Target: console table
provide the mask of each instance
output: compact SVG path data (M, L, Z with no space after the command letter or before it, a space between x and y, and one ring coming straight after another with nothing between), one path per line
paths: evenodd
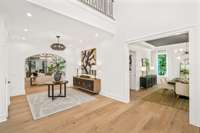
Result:
M148 75L144 77L140 77L140 88L148 88L152 87L157 84L157 76L155 75Z
M96 94L100 92L101 86L101 81L100 79L90 78L85 78L77 76L75 77L73 77L73 85L76 89L77 88L87 91L91 92Z

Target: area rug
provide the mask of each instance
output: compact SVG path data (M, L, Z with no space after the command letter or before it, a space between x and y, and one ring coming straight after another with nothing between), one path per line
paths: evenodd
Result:
M165 89L160 89L156 91L155 91L143 98L143 100L152 102L163 105L172 107L178 109L186 111L190 110L189 109L189 99L184 97L180 97L178 98L174 95L173 91L172 91Z
M27 94L27 99L31 110L33 119L35 120L51 115L71 108L84 103L91 101L95 99L95 97L87 94L83 92L73 89L67 89L67 94L65 98L61 97L59 97L52 101L52 99L48 97L48 93L46 92L39 93L28 95ZM59 94L59 90L55 91L55 94Z

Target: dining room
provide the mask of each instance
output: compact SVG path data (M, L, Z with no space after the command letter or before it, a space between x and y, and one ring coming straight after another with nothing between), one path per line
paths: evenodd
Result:
M178 33L165 36L158 37L154 37L150 39L133 43L129 45L130 52L134 52L134 58L132 59L133 56L129 56L130 60L129 63L130 69L129 67L130 73L130 95L131 99L135 99L136 95L142 96L143 100L163 105L183 110L189 112L189 33L185 32L183 33ZM131 74L135 72L137 74ZM137 79L134 82L133 79Z

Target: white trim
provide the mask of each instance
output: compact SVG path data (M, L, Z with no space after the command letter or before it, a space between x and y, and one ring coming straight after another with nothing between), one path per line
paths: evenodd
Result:
M104 92L100 92L100 95L110 98L115 100L120 101L124 103L129 103L131 101L128 99L120 98L120 97L112 95L112 94Z
M7 121L7 115L5 114L1 115L0 116L0 123L3 122Z

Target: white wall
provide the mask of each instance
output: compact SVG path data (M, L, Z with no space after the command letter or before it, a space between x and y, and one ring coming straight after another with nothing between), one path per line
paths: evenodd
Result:
M200 26L197 27L191 30L190 37L190 44L192 45L189 45L190 49L190 91L189 89L190 97L190 109L189 116L190 114L189 120L190 118L190 123L200 127L200 114L199 116L200 108L199 102L200 100L200 68L200 59L199 61L200 55L200 51L199 53L200 45L199 47L200 41Z
M0 122L5 121L7 119L8 113L8 91L6 85L7 87L7 82L6 84L7 78L7 47L6 43L7 33L6 28L4 24L4 19L2 18L0 18L0 62L1 60L0 69L1 70L0 77Z
M11 82L10 87L11 91L11 96L22 95L26 94L25 93L24 87L25 69L25 59L30 56L37 54L44 53L50 53L58 55L62 57L66 60L66 77L68 81L69 79L69 83L70 87L72 84L72 80L73 76L76 72L76 62L74 62L75 58L76 58L74 55L74 50L70 48L69 50L69 47L66 51L60 52L59 52L52 50L51 49L47 44L46 46L43 44L33 44L26 42L20 42L16 43L10 43L9 48L9 74L9 79Z
M127 0L126 2L120 1L116 1L117 11L116 17L117 23L117 31L115 36L111 41L107 41L107 45L103 48L102 54L105 58L103 63L102 61L102 67L104 65L105 75L105 85L108 92L111 95L116 99L118 99L124 102L129 102L129 70L128 55L129 51L128 48L127 43L131 41L136 41L149 36L157 35L161 33L174 32L177 30L182 30L186 28L196 29L197 21L197 3L187 2L186 3L167 1L163 2L155 1L151 2L151 0L147 3L135 2L131 0ZM196 102L200 100L199 83L198 79L199 79L200 72L199 68L200 62L198 59L199 55L197 43L191 42L193 50L190 52L195 52L197 56L191 56L198 61L196 67L192 67L196 71L192 76L194 80L191 85L190 102L190 123L200 126L200 116L198 112L200 112L200 105ZM198 29L195 33L199 33ZM109 63L105 65L104 63Z
M154 67L157 73L158 68L157 67L157 53L158 55L159 51L163 51L166 52L167 56L167 68L168 66L167 71L166 78L169 80L179 77L180 77L180 64L183 60L184 56L183 55L184 53L183 52L179 52L175 53L175 50L183 49L184 50L187 48L185 47L189 45L185 43L181 43L183 44L177 44L165 46L158 47L153 50L152 51L153 56L152 54L153 58L154 56ZM177 57L181 57L181 60L177 59ZM153 52L154 51L156 52ZM159 80L159 77L158 78Z
M140 88L140 78L142 75L141 66L142 68L142 58L146 58L150 60L148 61L151 62L151 49L149 49L137 46L134 46L134 43L132 46L130 43L129 48L129 49L136 52L136 62L132 62L135 63L136 63L136 83L135 88L130 88L134 90L139 90Z
M129 69L123 66L125 65L118 65L121 64L125 64L123 57L125 46L126 45L119 45L116 49L116 46L112 44L117 44L119 40L116 38L111 38L111 40L106 40L102 43L98 44L90 45L85 44L83 47L76 51L76 56L78 60L76 61L77 63L80 62L81 54L80 56L81 51L87 49L96 48L97 50L97 66L98 64L97 78L100 78L101 80L101 90L100 94L120 101L127 102L129 101L129 97L126 97L126 94L129 92L125 92L125 89L122 89L123 87L127 85L128 86L124 81L124 77L125 78L128 80L129 80L128 75L126 77L124 71L126 68L127 70ZM127 59L129 54L130 53L127 53ZM122 79L123 77L123 81Z
M170 2L172 3L164 2L166 3L156 2L150 2L146 3L134 2L130 0L125 1L127 2L121 1L115 1L116 6L115 10L115 14L117 22L116 27L117 27L115 36L114 36L109 40L105 40L102 44L98 45L98 50L100 54L100 60L102 63L101 69L102 71L102 94L124 102L129 102L129 52L128 43L131 41L135 41L144 37L149 36L156 35L160 33L171 31L188 27L196 25L196 3L176 3Z

